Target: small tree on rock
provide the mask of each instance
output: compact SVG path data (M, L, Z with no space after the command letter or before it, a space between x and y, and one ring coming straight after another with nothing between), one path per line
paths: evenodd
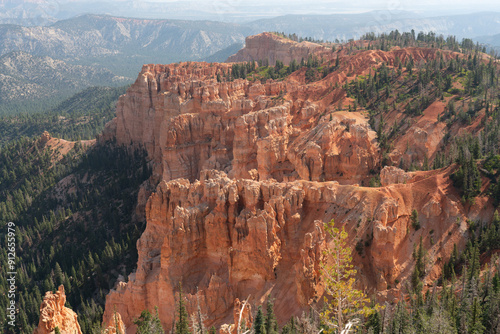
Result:
M325 306L320 315L323 323L329 327L331 332L341 333L349 333L351 329L354 331L360 321L360 317L371 313L373 310L367 307L369 300L363 292L355 288L355 277L356 271L353 267L352 263L351 250L347 245L347 240L348 235L342 227L342 231L334 227L333 220L325 225L325 229L331 238L331 246L326 248L323 253L323 258L321 264L321 274L324 282L326 295L331 298L325 297Z

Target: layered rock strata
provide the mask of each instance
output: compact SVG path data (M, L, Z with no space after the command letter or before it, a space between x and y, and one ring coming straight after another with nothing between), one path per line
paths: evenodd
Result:
M149 199L146 210L148 225L138 243L139 258L137 272L129 276L129 282L121 284L107 296L105 319L110 318L113 308L123 315L126 326L144 309L158 306L161 320L168 329L173 321L177 285L182 282L189 310L194 311L198 302L206 314L210 315L210 324L229 323L234 299L250 296L253 304L264 302L268 294L275 298L275 310L280 321L284 321L291 315L299 315L307 306L316 302L322 293L319 266L323 248L328 246L322 223L334 219L337 224L346 226L352 247L358 243L370 246L359 255L355 254L355 261L362 274L362 285L373 290L383 290L397 280L402 282L410 275L412 266L411 254L415 243L422 237L431 257L448 256L451 248L445 246L451 242L460 243L467 228L465 222L457 225L456 220L464 221L463 210L458 197L448 196L439 189L441 185L448 187L449 170L440 171L422 180L375 189L343 185L333 182L298 181L282 183L228 178L224 171L202 171L199 181L190 182L185 179L162 181ZM410 216L413 208L423 213L420 218L422 228L416 232L411 227ZM431 278L437 279L438 270Z
M299 63L303 60L307 61L308 57L320 52L328 50L327 48L319 44L306 41L301 42L297 42L277 36L276 34L266 32L256 35L247 37L245 40L245 47L227 59L227 62L260 61L267 61L268 64L274 66L277 60L281 61L288 66L293 59Z
M384 169L381 176L383 188L363 188L376 173L381 159L375 133L370 129L366 113L344 111L351 102L340 87L354 75L366 75L375 66L411 56L416 61L435 58L435 50L404 49L391 52L371 51L354 55L337 70L316 83L304 84L304 69L281 81L251 81L239 79L227 83L217 80L232 68L226 64L188 63L165 65L145 65L135 83L118 102L116 119L108 124L101 140L115 140L119 144L146 148L153 168L152 182L158 185L145 204L147 226L137 245L139 255L137 271L130 275L127 282L119 282L107 297L104 321L108 324L115 310L120 313L129 333L135 331L132 322L145 309L159 308L159 316L165 328L171 328L179 283L183 288L189 312L193 311L199 306L208 317L207 326L233 322L234 299L245 300L249 295L251 305L263 303L268 297L274 298L277 317L281 324L319 301L323 292L319 268L323 249L329 244L322 225L332 219L348 231L361 286L379 294L409 277L413 266L412 251L422 237L431 263L427 269L429 281L437 278L443 261L448 258L454 243L462 246L467 228L464 218L485 219L493 213L481 200L475 208L465 207L448 179L454 168L409 174L394 168ZM413 210L419 211L421 228L417 231L411 228L410 216Z
M239 79L232 82L218 83L215 77L218 73L228 70L228 66L217 64L182 64L177 66L145 65L136 82L119 101L117 107L117 118L107 126L103 138L108 139L115 137L118 144L144 146L153 160L154 178L168 180L184 178L194 181L203 169L214 169L226 172L233 178L272 179L279 181L307 180L316 181L336 180L342 183L358 183L365 180L378 161L378 147L375 133L369 127L366 117L358 113L335 112L334 108L310 100L311 96L330 92L332 100L343 94L340 90L332 91L331 87L316 87L309 92L305 91L303 86L295 82L268 82L264 84Z

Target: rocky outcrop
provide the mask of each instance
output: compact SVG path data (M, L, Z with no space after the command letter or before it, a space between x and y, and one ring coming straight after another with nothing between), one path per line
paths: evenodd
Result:
M332 219L339 225L344 225L350 236L350 244L371 244L355 260L361 271L362 284L371 291L382 290L397 280L402 281L411 274L413 245L421 235L429 250L429 256L449 256L450 250L443 249L443 245L451 240L459 245L465 229L456 225L457 218L462 219L464 210L457 196L443 194L436 185L440 182L449 182L447 170L416 182L377 189L357 187L330 182L299 181L279 183L271 180L259 181L228 178L225 172L202 171L199 180L192 182L182 179L161 182L149 200L146 209L148 226L138 242L139 261L137 271L107 296L105 319L109 319L115 309L123 316L127 329L143 309L152 309L158 305L161 322L168 328L173 320L176 287L182 282L190 312L195 311L198 302L205 313L210 315L210 324L228 323L232 320L233 300L251 295L251 304L260 304L270 292L275 299L275 310L280 321L285 321L292 315L298 315L310 304L318 300L322 293L319 265L323 248L329 246L323 228L323 223ZM410 216L413 209L423 212L431 201L437 201L442 209L440 212L430 211L428 216L421 216L422 228L416 232L411 229ZM428 232L430 225L434 231L431 237ZM440 221L439 227L434 226L434 221Z
M49 132L45 131L44 131L41 136L39 140L39 145L42 146L43 146L52 138Z
M39 323L33 334L51 334L55 333L55 329L58 328L61 334L82 334L80 327L77 321L77 316L75 312L64 306L66 302L66 297L63 285L61 285L56 293L46 292L42 303L40 307L40 318Z
M308 57L319 52L327 50L327 48L319 44L306 41L300 42L296 42L289 39L283 38L272 33L265 32L258 35L250 36L245 39L245 47L227 59L227 62L260 61L267 61L269 65L275 65L276 60L280 60L287 66L292 60L296 60L299 64L302 59L307 61Z
M313 221L307 226L300 226L300 212L305 194L302 185L281 185L274 182L260 182L249 180L231 180L223 172L203 171L200 180L192 183L184 179L161 182L156 191L149 199L146 211L148 223L147 228L138 243L140 268L129 277L129 281L108 296L106 312L114 308L124 316L125 322L135 316L137 311L157 305L162 322L169 325L173 320L175 287L181 282L188 300L188 308L193 309L198 301L214 323L229 322L234 300L252 294L252 302L263 298L266 292L274 288L290 293L294 305L306 305L314 293L318 279L319 260L324 239L320 225ZM303 233L310 235L307 241L301 239ZM278 311L291 305L277 305ZM148 295L148 299L143 299L144 293ZM132 305L128 300L136 300Z
M323 229L324 223L333 219L338 226L346 226L351 247L357 250L353 255L362 285L372 294L383 294L387 287L409 278L413 267L412 251L421 238L428 250L430 281L437 279L443 261L449 257L454 244L463 245L467 226L456 224L457 220L478 219L491 215L490 209L467 212L449 180L453 167L437 171L412 173L412 177L397 168L385 168L380 175L384 186L377 188L363 187L378 169L380 150L365 113L344 110L351 102L340 87L356 75L365 75L375 66L411 56L415 61L434 57L436 51L409 49L391 52L375 51L360 52L342 62L338 70L311 84L304 84L304 71L298 71L283 81L220 80L232 67L226 64L189 63L165 65L145 65L136 81L118 101L116 119L109 123L100 140L115 140L118 144L146 148L153 170L151 182L158 185L150 196L144 195L147 226L137 245L139 255L136 272L129 275L127 282L119 282L107 297L103 322L108 323L115 311L120 313L130 334L135 330L132 321L145 309L153 310L158 305L159 316L165 328L171 328L178 287L181 282L189 313L199 306L209 317L205 326L234 322L234 301L249 298L252 305L262 304L268 297L274 298L276 316L281 324L313 304L321 303L323 291L319 268L323 249L331 243ZM419 212L421 227L417 232L411 227L410 216L413 210Z
M54 163L62 159L78 145L78 150L85 150L92 146L96 143L96 139L89 140L77 141L69 141L62 139L52 137L50 133L46 131L44 131L38 140L37 145L39 149L46 149L50 152L51 160Z
M398 184L405 183L411 178L410 175L403 170L399 168L392 166L386 166L381 170L380 175L381 186L387 186L393 184Z
M264 180L273 178L278 181L309 180L315 181L334 180L343 183L358 183L367 181L369 172L378 163L378 147L375 133L370 128L365 117L358 113L337 112L332 108L312 100L316 94L331 91L330 85L315 87L308 91L295 82L269 82L264 84L242 80L221 83L216 80L217 75L230 68L224 64L148 65L144 66L136 82L118 102L116 119L108 124L101 139L116 138L117 144L144 146L153 161L155 179L171 180L178 178L184 178L194 181L203 169L214 169L223 171L233 178L243 178ZM285 95L283 99L276 98L280 93ZM338 93L330 99L340 98Z

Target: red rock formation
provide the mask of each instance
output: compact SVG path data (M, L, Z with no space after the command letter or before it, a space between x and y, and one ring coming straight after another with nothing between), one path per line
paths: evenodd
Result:
M405 183L411 178L410 173L408 173L401 169L393 166L386 166L381 170L380 175L381 186L387 186L393 184L398 184Z
M233 300L251 297L250 302L255 305L263 302L270 294L275 300L275 311L281 324L318 301L323 292L319 272L322 249L328 246L322 224L335 218L335 224L346 226L352 247L358 244L366 247L353 255L363 287L383 294L388 285L408 278L413 267L412 250L421 237L434 264L429 270L429 280L436 279L442 266L436 258L447 259L455 243L462 246L466 229L465 218L488 218L493 210L481 201L471 210L463 206L448 177L454 168L407 174L391 168L382 171L383 188L364 188L380 160L378 144L364 112L336 111L349 102L340 86L355 75L367 74L374 66L411 56L417 61L435 57L435 49L410 49L387 52L368 51L355 54L343 60L339 70L314 83L305 85L302 70L283 81L252 82L240 79L229 82L218 82L216 76L231 67L225 64L188 63L165 65L145 65L136 81L119 100L116 119L107 125L101 140L116 138L118 144L144 146L153 164L152 182L159 183L145 205L147 226L137 245L139 254L137 270L107 296L104 320L107 324L116 310L121 314L128 331L134 332L132 321L145 309L159 308L159 316L165 328L170 328L173 321L176 287L182 282L190 313L199 305L208 317L207 326L233 322ZM422 228L415 232L411 227L410 216L413 209L418 210Z
M328 48L315 43L304 41L299 43L291 40L280 37L272 33L265 32L257 35L247 37L245 41L245 47L227 59L227 62L235 62L252 61L267 60L270 65L274 65L278 59L287 65L293 60L296 60L299 64L302 59L307 60L309 55L312 55L322 51L326 51Z
M42 303L40 307L40 318L38 326L35 330L33 334L53 334L56 327L59 329L61 334L82 334L80 327L77 321L77 316L75 312L65 306L66 298L63 285L61 285L56 293L46 292Z
M51 157L51 161L54 163L60 160L66 156L70 151L74 149L76 144L79 143L81 149L86 149L90 147L95 144L96 140L95 139L91 140L77 141L69 141L62 139L56 138L51 136L49 132L44 131L41 136L37 142L38 148L48 149L50 153Z
M119 101L117 107L117 118L107 126L103 138L108 139L116 135L117 144L144 145L153 161L155 178L169 180L178 178L197 179L202 169L215 169L224 171L234 178L253 178L257 176L262 180L273 178L279 181L290 181L301 179L317 181L334 180L344 183L357 183L368 179L369 172L378 162L378 145L365 117L358 113L334 112L334 107L327 107L309 100L318 88L323 93L331 91L330 86L314 88L311 93L304 92L304 88L295 82L270 82L265 84L243 80L221 83L216 82L216 74L228 67L223 65L193 64L176 64L167 66L153 65L144 66L136 82ZM274 98L280 92L288 92L291 100L282 102Z
M195 309L197 298L213 324L228 323L233 299L251 295L253 304L263 302L269 292L276 298L275 309L280 321L285 321L292 314L298 314L321 294L319 267L321 252L326 242L322 223L334 218L337 223L347 227L353 247L357 240L372 242L363 258L356 255L355 260L361 270L363 286L384 290L397 279L402 281L411 274L413 245L422 236L431 257L447 257L452 250L443 248L449 242L460 244L463 240L460 235L466 231L466 224L456 225L457 218L463 220L464 210L457 194L444 193L440 190L449 187L450 169L436 172L421 180L376 189L356 187L329 182L298 181L285 183L271 181L231 180L223 172L207 171L201 173L200 180L192 183L184 179L161 182L147 204L147 228L138 243L139 258L137 272L131 275L128 283L121 283L117 290L110 293L107 298L105 318L109 317L114 308L123 315L126 325L144 309L158 306L160 318L168 329L173 319L175 288L182 279L191 312ZM422 228L416 232L412 230L409 218L414 208L425 214L420 217ZM432 245L429 229L434 229ZM437 272L429 277L436 279Z
M113 305L128 321L138 311L158 304L160 317L166 324L172 323L174 290L181 278L184 289L191 307L195 306L197 289L200 303L212 322L227 322L235 298L259 291L254 299L264 297L265 293L275 286L277 280L283 283L295 305L306 305L314 292L317 281L320 247L324 239L322 233L317 234L318 226L312 221L309 227L299 228L300 216L296 211L303 201L304 193L300 186L284 186L271 182L262 183L249 180L233 181L222 172L202 172L201 180L191 184L186 180L162 181L148 202L147 211L148 226L138 243L140 268L129 277L129 283L124 284L108 296L106 312ZM302 232L309 233L310 237L304 245L282 243L287 233L300 240ZM283 268L277 265L284 262L289 263ZM295 259L289 258L288 253L295 254ZM266 199L262 199L262 191L266 193ZM148 294L148 299L144 300L144 293ZM128 300L136 301L131 305Z

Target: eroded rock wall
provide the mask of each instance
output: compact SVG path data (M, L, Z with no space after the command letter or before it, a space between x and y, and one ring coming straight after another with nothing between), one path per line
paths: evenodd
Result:
M222 64L145 65L136 82L118 102L116 119L106 126L104 139L114 138L121 145L140 145L146 148L153 162L154 176L157 180L169 180L184 178L194 181L203 169L214 169L223 171L233 178L244 178L264 180L272 178L278 181L308 180L319 181L337 180L342 183L357 183L367 180L369 172L378 162L378 148L375 132L370 129L366 117L358 113L337 112L309 99L318 91L331 91L330 86L313 88L309 94L298 82L268 82L264 84L240 79L230 82L217 82L217 74L229 70L229 66Z
M449 170L439 171L422 180L379 188L364 188L329 182L296 181L283 183L229 178L222 171L202 171L199 181L191 182L185 179L162 181L148 201L146 210L148 224L138 243L139 258L137 272L130 275L128 283L122 283L107 296L105 319L116 309L124 318L125 325L129 328L132 318L137 317L143 309L158 306L162 322L168 329L172 322L179 283L183 286L189 310L194 311L199 303L205 313L209 315L209 324L230 323L235 298L244 299L250 296L253 304L264 302L267 296L275 297L275 310L280 321L286 321L290 315L298 315L321 296L319 265L323 248L329 244L323 229L323 223L332 219L340 226L346 226L352 247L359 241L372 243L361 255L355 254L355 261L361 274L362 285L372 291L382 290L398 281L403 282L411 274L413 245L422 237L431 257L448 256L451 251L443 248L450 241L461 242L460 236L466 232L466 223L456 224L457 218L462 220L464 209L461 204L439 191L438 183L446 183ZM417 233L411 228L410 215L414 208L427 214L420 216L422 227ZM436 279L440 269L431 267L429 271L437 270L431 278Z
M316 82L304 84L304 69L281 81L220 80L231 68L226 64L186 63L166 65L145 65L137 80L119 100L116 119L108 125L101 139L115 139L118 144L145 147L153 167L152 183L158 186L150 196L144 196L147 226L137 245L139 254L137 270L107 296L104 320L108 324L115 309L121 314L129 334L134 332L132 321L144 310L158 306L160 318L165 328L171 328L180 282L184 291L189 311L193 312L198 306L208 315L207 326L233 322L234 301L249 298L252 305L263 303L268 296L274 297L277 316L280 324L318 302L323 292L319 270L322 251L329 243L322 226L333 218L337 225L346 227L362 287L382 297L389 296L388 287L401 288L413 268L412 252L421 237L429 253L428 281L437 280L443 261L449 257L454 244L463 245L467 228L465 219L487 218L493 213L481 199L474 208L464 207L448 178L454 167L435 171L407 173L395 168L384 169L381 176L383 188L364 188L376 174L381 157L375 134L371 129L365 111L349 112L344 109L352 103L340 86L357 75L366 75L375 66L411 56L417 61L437 56L432 49L411 49L391 52L367 51L343 60L339 70ZM419 211L421 228L417 231L412 228L410 218L412 210Z

